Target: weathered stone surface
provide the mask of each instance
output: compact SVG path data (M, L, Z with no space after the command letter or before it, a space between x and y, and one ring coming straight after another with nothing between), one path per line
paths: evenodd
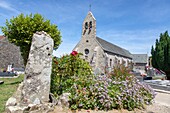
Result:
M49 35L44 32L38 32L34 34L32 40L32 44L30 50L29 56L25 71L25 75L24 84L22 92L23 98L23 102L30 104L38 104L42 103L47 102L49 101L50 83L50 78L52 66L52 60L53 44L53 40Z
M44 104L30 104L26 106L10 106L6 107L6 112L4 113L47 113L54 110L55 105L51 103L46 103Z
M22 106L10 106L6 108L6 113L24 113L25 110L29 108L25 106L20 107Z
M24 82L20 84L17 90L14 95L10 98L9 99L6 104L6 112L9 113L48 113L48 112L53 110L55 105L56 105L54 97L50 96L50 79L52 64L52 59L53 43L53 39L51 39L49 35L44 32L38 32L33 36L31 48L30 50L28 62L26 66L25 77ZM48 103L50 99L52 103Z
M64 107L69 107L69 96L72 94L70 93L64 93L59 97L57 105Z
M15 106L17 103L16 98L12 97L10 97L6 103L6 106Z
M57 104L57 100L53 94L51 92L49 96L50 101L49 102L54 104L55 106Z
M13 97L16 98L18 104L21 100L22 96L22 95L23 81L22 83L20 83L18 87L16 92L14 93Z

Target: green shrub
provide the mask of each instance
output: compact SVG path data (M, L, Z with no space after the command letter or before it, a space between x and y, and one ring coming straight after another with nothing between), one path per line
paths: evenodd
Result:
M72 87L74 83L77 82L81 81L82 82L88 77L91 76L92 71L91 68L87 62L80 58L80 55L82 54L75 52L77 51L73 51L70 55L66 55L61 58L53 58L53 66L51 78L51 92L55 94L55 95L59 95L63 93L64 92L69 92L71 89L71 85ZM88 85L84 83L83 83L81 84L84 86Z
M110 75L113 80L123 81L127 79L128 79L129 76L133 76L134 75L130 74L130 69L126 67L123 65L117 65L115 68L114 66L113 73L111 73L110 72L109 77Z

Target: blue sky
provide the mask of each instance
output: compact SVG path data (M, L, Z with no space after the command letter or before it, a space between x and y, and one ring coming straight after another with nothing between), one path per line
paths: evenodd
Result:
M81 37L82 23L87 14L89 10L89 3L92 7L91 10L97 22L97 36L119 46L128 50L132 53L146 53L150 54L150 50L152 45L154 44L156 39L159 38L160 33L162 33L170 29L170 0L22 0L0 0L0 26L4 26L6 19L10 20L9 19L18 15L21 13L27 14L34 13L32 14L38 13L42 15L46 19L50 19L51 23L56 24L61 32L62 38L62 44L60 45L58 50L54 52L54 56L60 56L63 54L70 53L75 46L79 41ZM3 34L0 30L1 36Z

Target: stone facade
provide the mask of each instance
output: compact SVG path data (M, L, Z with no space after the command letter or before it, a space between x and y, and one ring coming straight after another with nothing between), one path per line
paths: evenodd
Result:
M148 55L146 54L133 54L133 69L134 71L145 70L145 68L148 64Z
M9 42L7 38L3 36L0 36L0 69L4 69L5 67L5 70L8 66L9 65L13 64L15 66L13 67L19 68L24 67L23 60L23 59L20 52L20 48L17 46Z
M84 20L82 27L82 34L81 39L78 44L77 44L73 50L77 51L84 54L83 55L82 58L89 62L93 69L94 70L100 70L100 73L104 73L105 66L106 67L110 68L110 69L119 64L123 64L126 66L132 62L132 57L130 52L124 49L106 41L96 36L96 20L93 15L92 12L89 11L85 19Z

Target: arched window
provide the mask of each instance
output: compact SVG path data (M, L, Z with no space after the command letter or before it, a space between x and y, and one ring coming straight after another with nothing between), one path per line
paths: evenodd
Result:
M84 33L83 31L83 35L85 35L86 31L88 28L88 22L85 22L84 29L85 27Z
M92 21L90 21L89 24L89 30L88 34L90 34L92 27Z
M88 23L86 21L85 25L85 29L88 29Z
M90 31L92 28L92 21L90 21L89 26Z
M86 55L89 54L89 50L87 49L85 49L85 53Z
M112 59L110 59L110 67L112 67Z

